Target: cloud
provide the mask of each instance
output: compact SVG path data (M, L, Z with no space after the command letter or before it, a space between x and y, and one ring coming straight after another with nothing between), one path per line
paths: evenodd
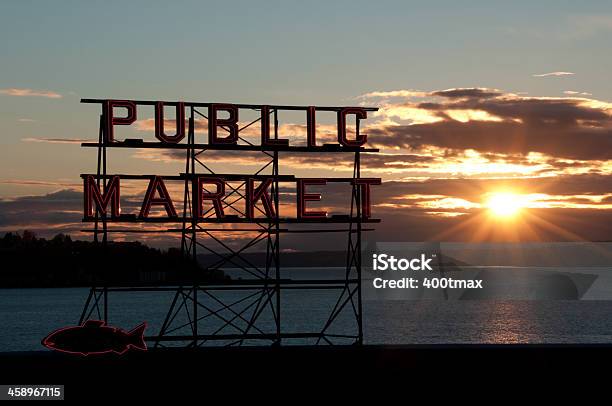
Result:
M497 190L511 190L529 197L529 212L547 221L567 228L570 234L559 235L534 223L513 230L522 239L564 239L571 235L589 239L611 239L608 225L612 218L612 104L575 91L567 91L563 97L534 97L491 88L470 87L427 91L407 90L371 92L362 95L363 101L377 105L382 109L364 122L363 132L368 134L370 145L380 147L382 152L362 155L362 176L381 176L385 182L372 190L375 216L384 219L376 232L385 239L422 239L466 240L477 234L476 223L484 209L483 196ZM79 223L82 207L80 196L69 202L58 192L42 196L0 200L0 227L5 230L32 224L40 229L60 227L88 228ZM302 176L309 171L326 171L331 176L348 176L352 167L352 155L332 154L281 153L282 167ZM266 158L261 152L211 150L199 156L221 173L229 169L247 173ZM345 212L350 191L331 183L324 188L321 204L331 211ZM177 163L185 160L185 150L144 149L133 152L140 158ZM146 184L142 182L122 194L122 207L128 212L138 211ZM294 145L305 142L305 124L282 123L280 134ZM503 227L493 227L481 238L493 241L516 238L503 233ZM321 124L318 128L321 143L335 139L335 125ZM74 185L40 181L8 180L4 183L53 186L72 189ZM135 124L143 137L153 140L153 120L148 119ZM87 140L64 138L27 138L24 142L56 142L79 143ZM260 129L256 123L241 134L257 143ZM196 136L205 143L206 120L198 120ZM287 183L281 191L291 207L295 190ZM175 182L167 186L180 203L182 183ZM174 119L166 122L166 131L173 131ZM122 189L135 184L126 182ZM148 238L158 238L153 234L147 234Z
M587 92L583 92L568 90L567 90L563 92L564 94L572 96L592 96L592 94Z
M382 98L403 97L424 97L429 93L415 90L395 90L393 91L377 91L371 92L358 96L358 98Z
M478 239L489 241L528 240L567 240L571 236L595 240L610 239L609 223L612 219L612 210L596 209L599 204L610 204L609 177L594 175L556 177L535 182L531 179L433 179L401 182L397 181L385 182L372 190L373 210L376 217L383 219L382 223L376 226L376 239L400 241L405 240L421 241L425 240L462 241ZM80 238L90 238L79 230L91 227L81 222L82 210L82 194L80 190L61 190L39 196L28 196L11 199L0 199L0 231L11 231L29 229L42 236L50 236L60 232L69 233ZM520 189L543 200L550 199L558 205L551 208L534 208L528 210L540 220L529 220L529 227L515 228L511 236L504 227L482 223L482 195L498 188L502 189L509 188ZM322 188L322 200L320 204L331 212L342 213L348 209L347 197L350 193L347 185L330 184ZM142 189L137 194L122 194L122 207L125 212L137 212L142 202ZM144 234L147 243L176 246L178 242L156 233ZM295 189L289 185L282 185L281 190L286 207L291 210ZM287 248L299 247L308 249L310 243L294 239L283 245ZM563 226L565 234L544 226L546 222ZM121 235L113 234L113 238L142 239L140 234ZM158 229L164 229L164 225L157 225ZM140 225L131 225L134 230ZM126 225L117 225L120 229ZM572 206L586 207L579 209Z
M82 232L81 230L94 228L92 223L82 223L83 205L82 190L64 189L58 191L41 195L24 196L11 199L0 199L0 232L7 232L27 230L34 231L37 235L48 238L58 233L64 233L80 239L91 239L91 233ZM113 232L110 237L114 240L136 239L151 245L168 247L180 245L180 240L161 233L134 234L118 233ZM121 208L127 212L138 212L142 203L144 189L137 194L122 194L121 201ZM129 228L135 230L141 229L154 230L166 230L169 225L151 225L135 224L128 227L123 224L115 224L122 229Z
M452 88L444 90L430 92L429 95L434 96L439 96L452 99L459 98L489 98L499 96L503 93L496 89L480 88Z
M594 99L570 97L530 97L486 89L469 88L429 92L437 98L429 97L422 101L411 99L386 104L380 111L380 123L368 126L371 144L384 148L405 148L411 151L432 147L454 150L473 150L483 153L525 155L535 152L559 158L583 160L612 160L612 104ZM429 117L428 120L416 120L415 117Z
M135 127L137 131L146 131L151 132L155 130L155 119L151 118L146 119L138 120L135 123ZM176 120L172 119L165 119L164 122L164 129L166 133L170 133L172 131L176 132ZM195 130L207 130L207 119L195 119ZM185 120L185 128L188 129L188 120Z
M429 155L378 152L380 153L363 153L362 157L365 172L374 174L379 173L396 173L418 168L422 169L440 160L441 158ZM281 153L280 157L283 167L295 170L304 168L326 170L336 172L345 172L349 174L353 171L354 157L344 154ZM270 158L259 152L239 151L210 150L200 157L208 163L213 163L217 165L229 164L237 166L262 166L268 162ZM168 163L185 161L185 152L181 150L151 150L139 150L135 152L134 157L147 160Z
M360 95L358 98L368 99L385 98L423 98L433 96L438 96L450 98L481 97L488 97L497 96L501 94L500 90L485 88L451 88L449 89L432 91L408 90L380 91L374 91Z
M72 144L79 144L85 142L94 142L94 139L88 139L66 138L40 138L30 137L22 139L23 142L49 143Z
M279 132L282 138L298 141L299 139L305 144L307 129L306 124L290 123L281 123L279 126ZM238 122L241 137L254 137L259 138L261 135L260 121L250 122ZM317 141L322 142L334 139L337 133L337 129L335 125L323 124L318 123L317 126ZM151 118L136 121L135 125L136 131L151 132L155 131L155 119ZM208 119L195 119L194 129L198 131L208 132ZM167 118L164 122L164 131L170 134L176 132L176 120ZM187 119L184 127L188 127ZM295 146L295 141L291 143ZM196 134L197 137L202 134Z
M612 167L610 146L612 130L612 104L584 97L532 97L505 92L499 89L471 87L428 91L404 90L366 93L375 99L380 96L393 95L395 100L386 100L380 104L380 111L365 122L361 130L369 135L369 144L381 148L381 153L364 155L365 172L398 179L402 177L520 177L550 176L562 173L612 173ZM331 169L337 172L351 171L351 159L331 155L283 154L283 166L294 169ZM206 159L213 164L251 167L262 162L262 154L239 151L207 151ZM138 158L170 163L184 160L184 151L142 150L135 153ZM281 137L290 139L291 145L299 145L305 141L305 124L283 123L280 128ZM318 124L317 133L320 142L334 141L336 125ZM257 122L240 133L245 137L254 137L250 140L257 144L260 130ZM140 121L137 128L142 131L153 131L154 121L149 119ZM168 131L173 131L174 120L167 120ZM206 128L205 120L198 120L197 128ZM205 135L203 131L196 134L205 143Z
M445 178L408 181L388 181L377 187L376 197L381 202L388 202L403 196L423 196L440 195L477 202L484 193L497 190L509 190L527 194L544 194L558 196L607 195L612 193L610 186L610 176L594 174L581 174L579 175L566 175L543 178L536 181L532 178L482 179L469 179L463 178L449 179Z
M37 90L24 88L8 88L6 89L0 89L0 94L3 94L11 96L18 96L22 97L26 96L35 97L51 98L55 99L64 97L60 94L52 91L41 90Z
M395 241L443 241L478 242L578 241L582 240L597 241L610 241L610 231L603 225L612 221L611 210L583 209L529 209L530 216L511 227L504 227L494 221L487 221L483 216L481 211L469 211L462 215L440 215L441 210L399 210L391 208L375 207L372 211L384 219L376 228L376 232L367 234L368 240L389 241L391 237ZM452 214L458 212L453 209Z
M554 71L556 72L552 72L540 74L535 74L531 76L535 77L553 77L568 76L576 74L572 72L560 71Z
M26 228L33 230L42 235L48 235L60 232L77 232L83 226L80 222L82 207L82 193L72 190L62 190L40 196L26 196L13 199L0 199L0 231L13 231Z
M83 185L80 183L63 182L51 181L26 180L18 179L11 179L9 180L0 180L0 184L8 184L22 186L33 186L56 187L62 187L77 188Z

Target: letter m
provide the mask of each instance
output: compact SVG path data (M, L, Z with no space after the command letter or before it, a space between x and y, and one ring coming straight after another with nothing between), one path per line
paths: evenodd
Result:
M119 176L113 176L104 189L103 195L93 175L86 175L84 178L84 220L90 220L94 218L94 214L93 203L95 202L97 212L103 215L107 214L107 208L110 202L111 208L111 218L115 218L119 217L120 211L120 180Z

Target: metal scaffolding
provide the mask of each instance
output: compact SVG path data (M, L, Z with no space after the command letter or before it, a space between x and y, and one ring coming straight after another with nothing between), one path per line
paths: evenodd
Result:
M177 176L165 177L184 181L183 206L174 226L161 230L131 229L114 229L110 223L157 223L156 218L142 219L125 217L118 220L96 210L92 230L94 240L106 247L112 232L164 232L180 235L182 254L196 262L200 253L216 257L216 262L205 266L202 272L208 274L217 271L239 273L239 278L205 281L196 274L191 282L177 285L160 284L156 286L111 286L102 274L101 281L91 288L78 323L93 318L109 320L109 292L164 292L172 296L158 333L144 338L154 347L179 346L196 347L208 345L276 345L296 343L307 344L363 344L363 317L361 283L362 261L362 233L372 229L363 227L365 223L376 223L381 220L363 217L360 188L356 179L361 179L361 153L379 151L371 148L327 145L311 147L280 145L266 146L254 145L240 133L262 118L257 119L239 129L241 145L212 145L195 143L195 119L208 119L200 109L208 104L189 103L187 142L176 144L164 144L131 140L106 142L107 119L101 114L98 143L82 143L83 147L97 148L97 169L95 177L99 188L106 193L107 185L107 149L112 148L169 148L184 152L186 170ZM295 180L293 176L279 174L280 152L289 155L293 153L333 153L350 154L354 157L352 177L328 179L332 182L348 182L352 189L349 215L338 215L320 219L285 218L280 216L280 182ZM346 258L343 277L310 279L285 277L281 259L280 236L290 234L316 234L341 233L347 235ZM194 214L192 180L197 176L221 176L229 180L229 189L222 200L223 207L241 215L217 218L211 207L199 217ZM327 308L322 324L315 329L293 322L288 326L280 321L297 307L287 305L283 297L297 291L324 292ZM212 170L207 154L225 150L253 151L265 158L265 162L254 174L219 174ZM247 183L245 176L254 179L273 178L270 194L276 214L274 218L244 218L244 205ZM279 112L285 110L304 110L308 107L292 106L270 106L271 124L274 139L279 139ZM265 264L255 263L245 254L258 249L265 254ZM333 328L341 313L345 315L340 330ZM261 111L257 105L237 105L256 111ZM132 179L147 178L142 175L120 175ZM339 111L337 107L323 107L322 111ZM91 103L101 102L96 100L82 100Z

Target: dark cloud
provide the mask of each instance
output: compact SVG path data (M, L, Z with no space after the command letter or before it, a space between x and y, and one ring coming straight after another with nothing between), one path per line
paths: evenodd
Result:
M15 231L26 228L43 235L54 234L58 232L77 232L81 225L82 207L82 193L72 190L62 190L40 196L26 196L8 200L6 199L0 200L0 229L4 231Z
M429 179L421 181L407 182L393 181L385 182L377 188L373 196L376 203L388 203L404 195L440 195L465 199L472 201L479 201L484 193L502 190L514 190L519 193L531 194L536 193L564 196L585 195L603 195L612 193L612 176L596 174L580 174L578 175L561 175L552 177L536 178L479 179Z
M431 93L444 99L436 101L398 103L388 107L403 107L422 110L439 118L436 122L380 126L369 129L370 141L382 147L395 147L416 149L429 146L462 150L471 149L487 153L506 154L526 154L536 152L562 158L586 160L612 160L612 117L606 104L593 100L573 98L548 98L520 97L515 95L498 93L487 89L470 88L445 90ZM477 111L490 116L489 120L471 119L465 122L453 119L453 111Z
M576 123L580 120L588 120L592 123L599 123L608 126L612 118L603 108L587 104L584 99L566 98L539 98L519 97L507 95L503 97L490 98L485 100L477 99L466 99L454 102L447 107L459 109L475 109L482 110L504 119L519 119L528 124L549 123L564 123L569 124Z
M375 232L366 236L369 240L386 241L461 241L465 242L538 241L612 241L612 236L608 224L612 223L612 212L608 210L586 209L529 209L529 215L522 220L509 224L488 219L482 211L474 211L458 217L446 217L428 214L420 210L402 210L399 216L397 210L381 208L374 210L383 220L376 228Z
M338 170L342 169L347 170L352 168L354 157L348 154L342 154L324 153L320 154L306 153L286 153L280 152L281 165L285 166L302 168L307 167L326 168ZM362 156L364 169L402 169L424 167L436 161L437 157L425 155L398 153L394 154L382 153L363 153ZM242 165L254 165L265 164L270 158L260 152L244 151L236 151L210 150L199 156L202 161L213 163L218 162ZM161 150L152 152L157 158L181 161L185 161L185 151L177 150ZM146 159L149 155L144 154L140 156Z
M45 186L66 187L70 188L77 187L82 184L78 183L65 182L51 181L27 180L19 179L10 179L8 180L1 180L0 184L7 184L25 186Z
M93 139L71 138L37 138L31 137L29 138L25 138L21 140L24 142L51 143L72 144L79 144L85 142L92 142L97 141Z
M511 241L515 240L528 241L534 240L557 241L582 239L593 240L612 240L609 224L612 220L612 210L550 208L546 209L529 209L525 227L520 224L509 227L483 220L483 209L425 209L415 204L430 199L427 195L440 195L460 198L478 202L482 193L500 188L513 187L527 193L544 193L568 196L568 202L587 203L588 199L572 196L582 194L596 194L612 193L610 178L602 175L587 174L562 176L547 179L432 179L419 182L384 182L381 186L372 186L373 215L383 220L376 227L376 232L368 234L368 238L383 241L416 241L431 240L454 241ZM70 233L81 238L91 238L78 232L87 226L81 222L82 192L73 190L64 190L41 196L30 196L0 201L0 230L7 231L30 229L45 237L61 232ZM322 195L321 207L328 207L332 213L346 213L350 204L350 189L347 184L330 184L311 191L320 191ZM332 240L309 241L293 236L283 243L283 247L306 250L318 247L323 243L329 245ZM130 239L146 238L147 243L160 246L176 246L176 240L153 234L142 235L131 234L124 237ZM140 195L125 195L121 203L126 212L138 211L141 203ZM295 188L288 185L282 188L284 201L293 202ZM466 214L456 217L447 217L432 214L431 211L452 213L459 212ZM403 207L379 206L383 203L399 203ZM341 236L332 236L333 241L342 244ZM318 203L312 203L312 208L317 207ZM602 203L611 202L608 197Z
M495 89L477 88L457 88L455 89L450 89L431 92L430 94L434 96L438 96L448 98L487 98L499 96L503 93Z
M0 199L0 230L11 230L11 227L26 227L30 225L38 231L44 232L46 227L50 228L49 232L58 227L67 227L74 231L83 228L82 220L83 206L83 194L80 190L67 189L42 195L18 197L14 199ZM124 192L121 197L121 207L124 212L138 212L142 203L142 195L129 195Z
M585 127L576 125L566 125L559 122L536 125L529 125L517 122L470 121L465 123L452 120L446 120L435 123L393 126L371 129L372 142L379 146L415 149L431 146L463 150L467 149L502 154L527 154L531 152L537 152L561 158L585 160L612 160L612 129L608 128Z
M39 236L49 238L59 233L70 234L75 238L88 240L92 239L92 234L82 232L82 230L93 228L93 223L82 223L83 200L81 191L67 189L39 196L25 196L12 199L0 199L0 232L19 232L27 229L34 232ZM149 245L159 247L180 246L180 238L172 234L151 233L139 234L111 233L111 239L139 240ZM142 195L123 195L121 199L122 210L129 213L138 212L142 203ZM145 228L136 224L128 227L124 224L116 224L110 228L133 229ZM146 228L154 227L163 229L164 226L153 225Z

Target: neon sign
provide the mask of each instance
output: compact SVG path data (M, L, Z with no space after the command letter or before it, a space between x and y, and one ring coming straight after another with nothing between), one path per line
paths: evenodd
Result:
M216 150L279 151L293 151L304 153L355 151L366 150L367 135L359 132L360 121L368 118L368 111L375 111L375 108L349 107L283 106L151 101L83 99L83 103L98 103L102 105L103 132L99 142L105 146L132 148L163 148ZM225 175L184 173L176 176L134 175L82 174L84 193L83 221L95 221L97 213L103 215L107 221L175 222L188 220L198 222L224 222L228 219L223 202L227 197L227 189L231 188L231 182L239 181L245 185L243 215L230 217L232 222L249 222L276 221L284 222L333 220L325 210L319 210L309 207L309 203L325 200L322 193L314 192L312 188L334 182L348 183L360 196L360 220L368 220L371 216L371 187L382 183L380 178L297 178L291 175ZM270 126L271 114L282 110L293 111L303 111L306 118L306 146L291 145L290 140L271 133ZM154 131L156 142L144 142L140 140L116 140L114 129L118 126L129 126L137 122L139 106L154 106ZM123 212L120 206L121 183L123 179L148 181L140 211L132 213ZM191 186L192 218L186 219L177 214L176 205L169 194L167 184L173 181L189 182ZM239 120L242 108L259 112L258 120L261 128L259 145L241 143ZM274 184L295 188L295 216L281 217L273 202L270 190ZM316 130L317 112L332 112L336 114L337 137L335 143L318 145ZM185 136L194 129L193 117L186 126L185 109L207 108L207 136L200 139ZM167 134L164 110L175 108L174 134ZM356 130L349 135L346 122L354 118ZM150 216L152 207L163 209L164 216ZM101 145L84 143L85 147Z

